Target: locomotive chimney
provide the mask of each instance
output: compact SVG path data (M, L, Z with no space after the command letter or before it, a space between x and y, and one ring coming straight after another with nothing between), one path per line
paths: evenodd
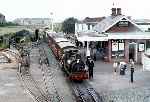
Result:
M121 8L117 8L117 15L122 15L121 12Z
M112 12L111 16L116 16L116 8L112 8L112 10L111 8Z

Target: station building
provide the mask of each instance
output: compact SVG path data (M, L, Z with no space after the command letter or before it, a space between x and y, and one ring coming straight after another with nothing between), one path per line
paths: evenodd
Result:
M89 38L84 39L83 41L89 41L87 42L94 41L99 43L98 47L103 49L105 54L104 55L104 60L110 62L114 62L112 61L116 60L116 55L120 62L121 61L129 62L129 59L133 59L136 63L141 63L142 59L142 53L147 49L149 44L150 44L150 32L146 32L141 29L141 27L132 20L130 19L132 18L121 14L121 8L111 8L112 12L110 16L106 17L105 17L99 22L93 26L89 30L85 25L87 24L82 24L82 27L79 28L86 28L85 30L90 32L92 31L96 33L90 33L92 34L90 35L97 33L97 34L101 35L105 35L106 36L101 36L101 39L97 40L96 36L95 39ZM82 31L82 33L80 29L80 31L76 31L77 38L80 42L81 40L81 39L80 35L84 33L84 35L86 35L85 31ZM76 28L78 27L76 24ZM88 34L89 36L89 33Z

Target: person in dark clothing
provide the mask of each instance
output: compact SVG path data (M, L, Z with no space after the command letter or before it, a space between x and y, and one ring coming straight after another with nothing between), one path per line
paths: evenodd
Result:
M39 29L36 29L35 32L35 38L37 42L39 38Z
M89 57L88 56L86 63L87 67L88 65L89 71L89 78L93 78L93 73L94 61Z
M133 79L134 67L131 67L131 83L133 83Z
M79 41L77 40L75 40L75 43L78 48L79 46Z
M130 63L131 71L131 83L133 83L133 79L134 67L134 63L132 59L130 59Z
M72 66L72 72L77 72L84 69L85 67L85 65L83 61L79 59L75 59L77 60L73 61Z

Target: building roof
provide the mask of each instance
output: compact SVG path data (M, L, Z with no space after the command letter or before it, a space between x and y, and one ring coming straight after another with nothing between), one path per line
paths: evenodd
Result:
M150 19L136 19L132 20L132 21L138 24L139 23L150 23Z
M101 33L104 32L105 32L117 23L121 20L125 19L131 23L135 26L140 30L142 31L138 26L138 25L133 22L129 19L127 19L129 18L123 15L118 15L116 16L108 16L108 17L104 19L100 22L94 27L94 30Z
M95 17L93 18L87 17L82 21L85 23L97 23L103 20L104 19L106 18L104 17Z

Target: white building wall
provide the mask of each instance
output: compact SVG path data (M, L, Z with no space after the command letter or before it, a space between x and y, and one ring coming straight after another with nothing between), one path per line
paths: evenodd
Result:
M79 23L81 24L77 23L75 25L75 30L76 34L78 32L84 32L88 31L88 25L84 23Z

